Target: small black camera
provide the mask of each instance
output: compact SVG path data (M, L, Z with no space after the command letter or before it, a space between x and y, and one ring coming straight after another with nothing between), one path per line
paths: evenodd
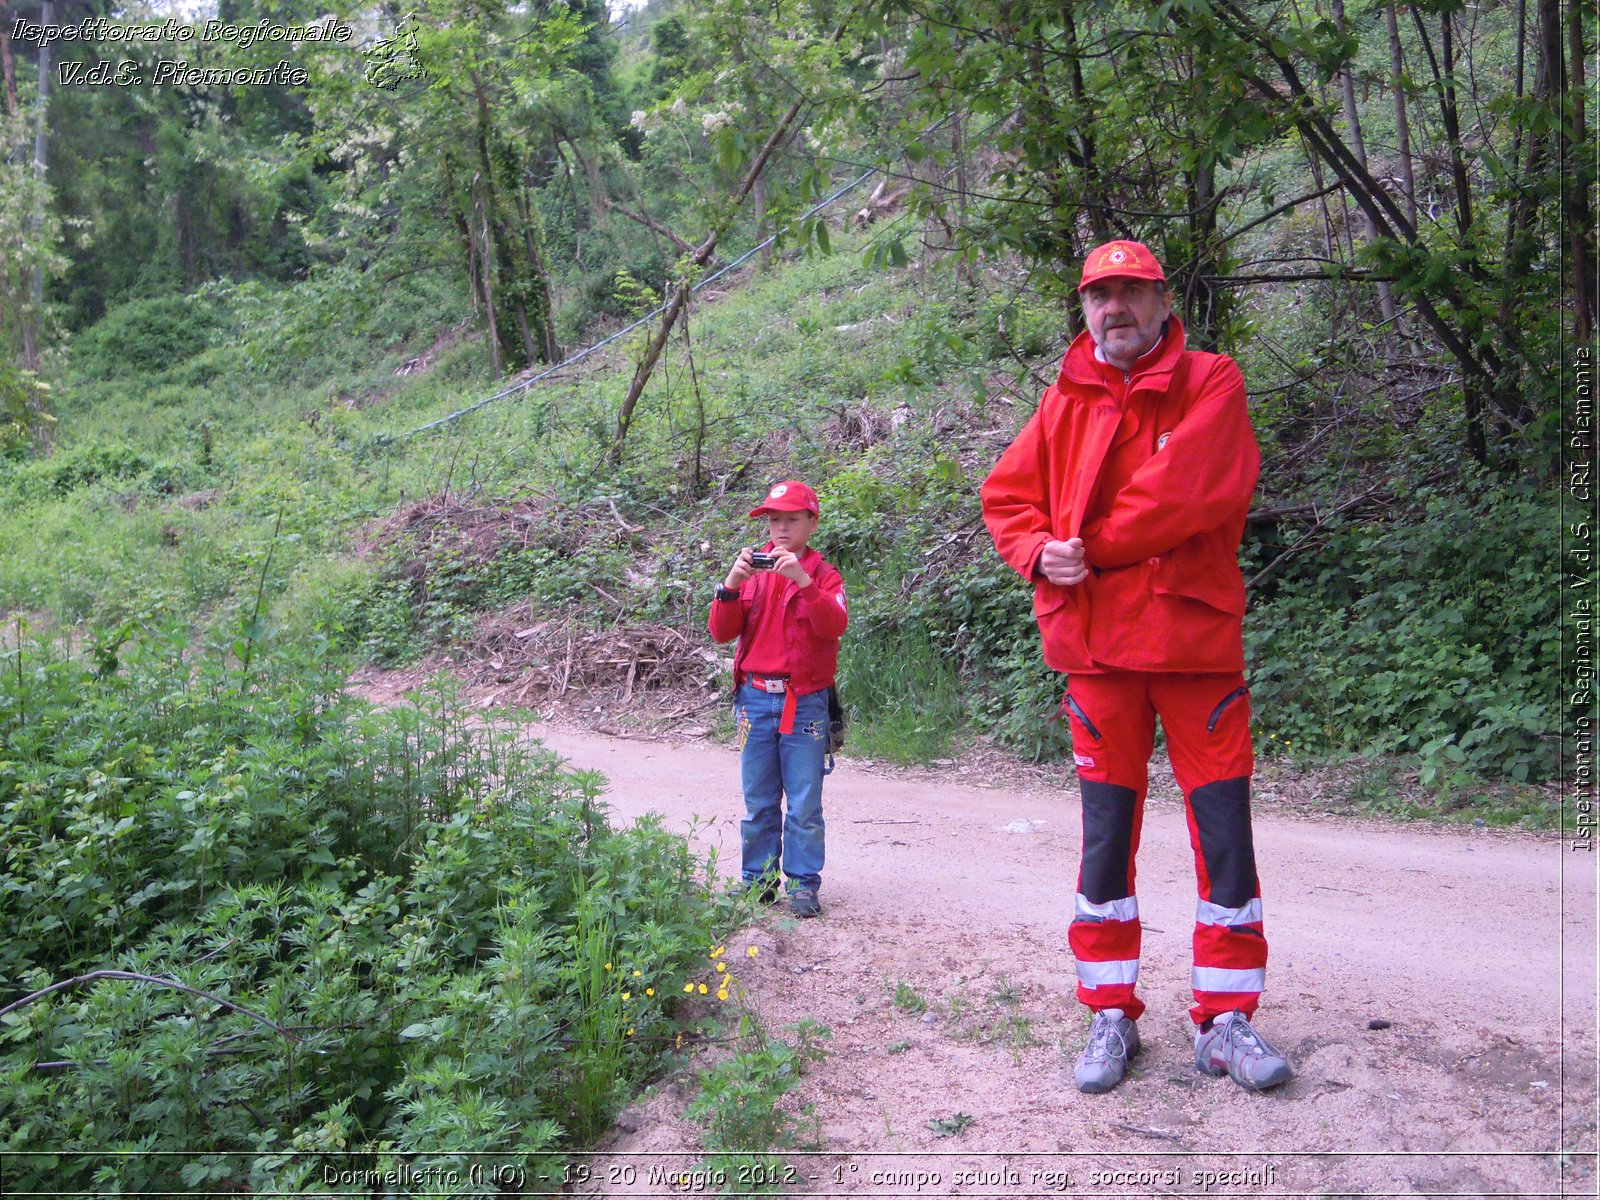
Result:
M750 563L752 570L761 571L772 570L776 567L777 555L770 553L756 551L751 554Z

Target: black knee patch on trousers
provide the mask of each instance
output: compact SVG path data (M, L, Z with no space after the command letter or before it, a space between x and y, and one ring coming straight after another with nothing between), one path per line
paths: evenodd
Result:
M1080 780L1084 836L1081 875L1081 891L1091 903L1103 903L1124 898L1129 894L1128 883L1129 863L1136 795L1132 788L1098 782Z
M1242 777L1211 783L1195 789L1189 798L1199 836L1201 853L1210 882L1210 903L1229 908L1242 907L1258 894L1249 805L1249 778Z

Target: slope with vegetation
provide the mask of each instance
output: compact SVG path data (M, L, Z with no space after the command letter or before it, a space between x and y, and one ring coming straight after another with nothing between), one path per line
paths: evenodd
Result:
M216 1151L187 1177L290 1186L310 1150L570 1146L602 1127L619 1082L647 1073L671 1026L664 1002L626 1026L605 961L669 979L712 942L690 862L658 831L606 832L593 788L466 727L448 700L420 715L360 713L337 689L355 665L456 661L500 701L539 705L569 695L679 716L708 706L726 681L702 634L707 589L748 534L747 499L773 478L804 475L823 496L822 546L852 588L852 628L841 663L855 752L925 762L980 736L1034 759L1063 753L1057 681L1040 664L1027 591L987 547L975 487L1035 403L1074 324L1074 262L1095 239L1141 236L1168 262L1194 340L1240 358L1267 462L1244 553L1253 609L1246 632L1262 752L1300 761L1371 759L1380 808L1408 780L1436 813L1496 794L1495 816L1548 827L1559 748L1556 500L1562 398L1549 381L1565 337L1592 338L1590 190L1560 186L1587 143L1582 51L1594 34L1555 5L944 5L676 6L658 1L611 26L598 4L418 6L400 29L335 5L362 47L302 44L304 89L40 89L32 46L9 45L0 236L0 500L0 819L6 831L4 1017L7 1146L187 1145ZM641 316L644 322L602 352L465 415L452 415ZM327 7L234 0L225 19L311 20ZM132 1155L100 1164L96 1187L171 1181ZM197 44L190 56L238 67L281 52L234 41ZM870 165L880 176L820 214L809 206ZM695 284L773 233L779 242L707 288ZM93 48L113 62L158 52L122 42Z

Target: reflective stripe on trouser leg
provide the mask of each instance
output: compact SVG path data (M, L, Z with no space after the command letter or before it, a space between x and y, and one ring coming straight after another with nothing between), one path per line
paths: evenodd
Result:
M1194 966L1191 980L1195 1002L1191 1014L1197 1023L1220 1013L1236 1009L1252 1016L1264 986L1267 950L1251 830L1248 778L1234 778L1207 784L1189 794L1187 808L1200 891L1193 937Z
M1136 1020L1145 1006L1135 995L1140 952L1141 930L1136 897L1131 892L1132 862L1137 839L1138 795L1133 788L1080 779L1083 813L1083 854L1073 920L1069 927L1069 943L1076 962L1078 1000L1093 1009L1121 1008L1127 1016Z

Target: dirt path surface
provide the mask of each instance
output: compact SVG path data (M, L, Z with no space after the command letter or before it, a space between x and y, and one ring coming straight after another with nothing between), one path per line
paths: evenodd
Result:
M780 906L728 939L749 1005L771 1032L807 1017L832 1029L827 1056L782 1103L796 1115L812 1108L814 1152L785 1155L794 1170L787 1194L1026 1196L1271 1195L1595 1195L1596 1126L1596 865L1555 838L1258 815L1256 836L1273 957L1258 1026L1289 1054L1298 1075L1275 1094L1256 1095L1194 1071L1186 1005L1194 883L1180 800L1169 778L1154 782L1140 857L1145 1051L1122 1086L1108 1096L1083 1096L1072 1087L1072 1062L1085 1031L1064 939L1079 816L1068 786L978 778L948 770L879 772L846 762L825 786L828 846L821 920L797 922ZM707 743L675 744L537 727L532 731L574 766L605 772L613 815L624 822L650 810L736 870L740 806L735 753ZM696 1090L692 1071L653 1090L624 1113L587 1195L683 1195L660 1181L701 1161L700 1129L681 1115Z

